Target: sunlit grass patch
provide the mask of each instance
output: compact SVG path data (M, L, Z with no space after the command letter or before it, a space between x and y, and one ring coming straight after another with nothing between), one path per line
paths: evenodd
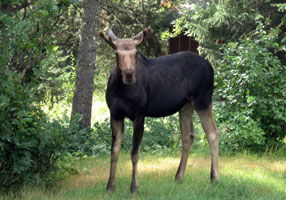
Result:
M223 165L221 165L221 171L223 175L230 176L236 178L239 182L247 180L253 183L261 185L261 192L270 192L275 190L286 193L286 180L285 176L286 168L286 160L268 160L264 157L265 158L257 157L258 156L252 157L239 156L237 157L233 157L229 159L224 159Z

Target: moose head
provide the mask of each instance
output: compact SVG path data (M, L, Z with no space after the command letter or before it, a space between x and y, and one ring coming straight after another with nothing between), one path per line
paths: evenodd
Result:
M127 85L131 85L135 83L136 81L136 64L137 50L138 46L142 44L148 35L150 35L153 31L151 27L146 28L142 30L144 31L139 32L134 38L120 39L117 38L111 29L110 28L108 32L106 37L101 31L100 36L115 50L117 58L117 66L120 69L123 83Z

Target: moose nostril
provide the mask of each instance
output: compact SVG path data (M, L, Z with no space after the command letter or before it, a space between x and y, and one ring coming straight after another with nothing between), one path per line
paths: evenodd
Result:
M129 85L130 84L134 83L135 81L135 70L131 69L124 69L126 70L122 70L123 81L124 83Z
M126 73L126 77L129 79L133 78L132 77L132 73Z

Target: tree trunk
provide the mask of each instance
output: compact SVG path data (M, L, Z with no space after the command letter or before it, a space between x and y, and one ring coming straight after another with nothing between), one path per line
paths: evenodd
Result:
M89 127L91 123L92 97L93 98L94 75L95 71L96 51L96 43L95 39L96 33L96 20L98 4L97 0L85 0L83 3L83 16L82 20L83 24L80 37L80 41L78 55L78 65L76 77L75 88L73 100L72 111L72 119L76 113L82 114L83 118L81 122L81 127Z

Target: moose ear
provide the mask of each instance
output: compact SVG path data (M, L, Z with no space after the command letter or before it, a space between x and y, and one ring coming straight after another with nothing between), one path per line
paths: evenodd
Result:
M116 49L115 46L114 42L119 39L115 36L115 35L111 29L109 29L107 34L107 38L104 34L105 33L100 32L99 34L110 46L114 49Z
M136 45L138 46L142 44L147 37L153 33L153 29L149 26L148 28L142 29L144 30L140 32L132 39L136 41Z

